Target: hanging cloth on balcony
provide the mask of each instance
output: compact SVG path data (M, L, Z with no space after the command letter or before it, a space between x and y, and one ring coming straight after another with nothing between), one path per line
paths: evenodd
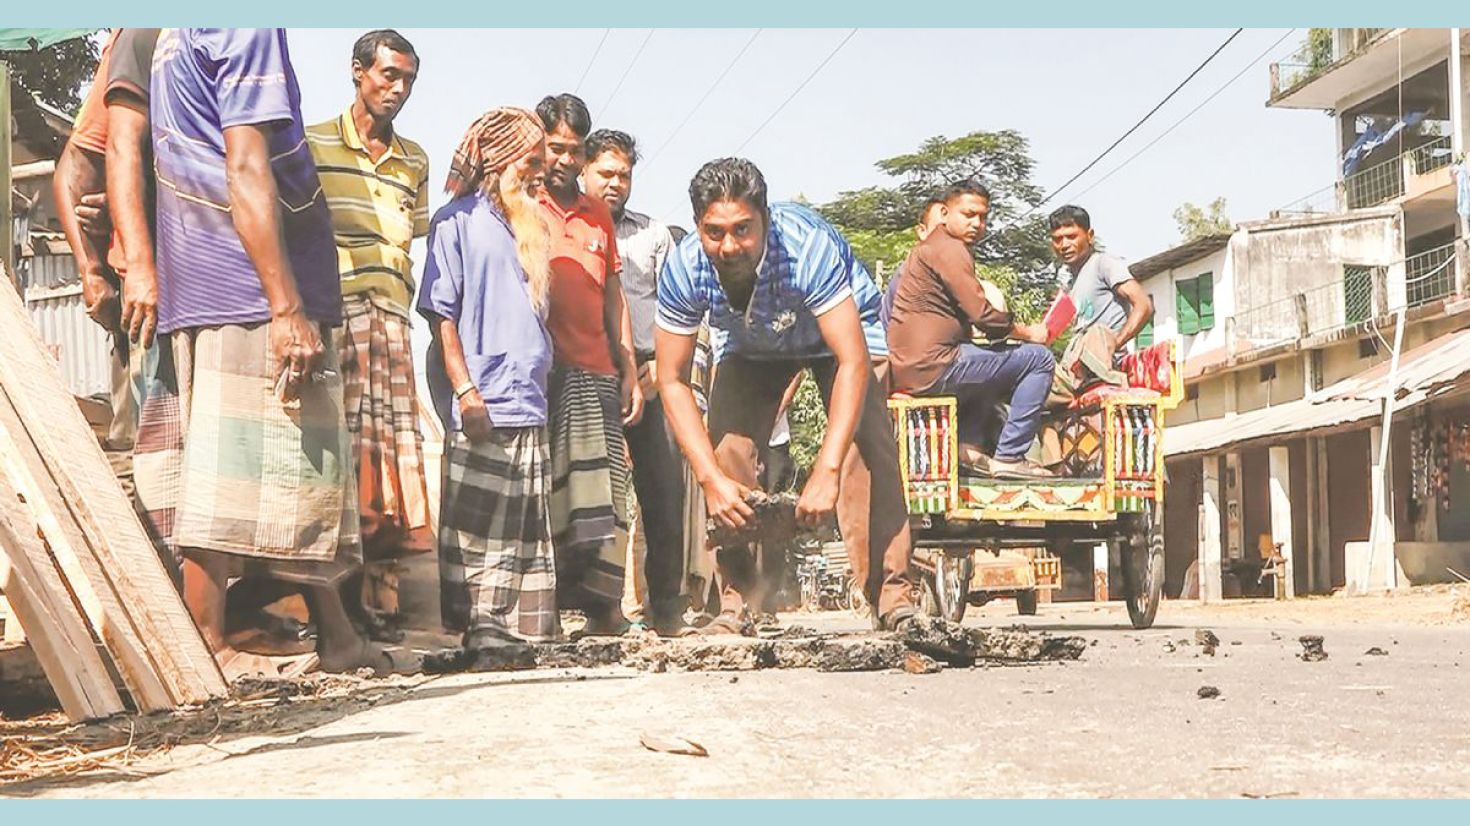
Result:
M1470 159L1463 158L1453 167L1456 183L1457 198L1456 203L1457 213L1462 217L1470 218Z
M1351 147L1343 155L1343 176L1351 175L1371 152L1397 137L1406 129L1414 127L1424 120L1427 113L1423 111L1408 112L1385 129L1379 129L1380 120L1372 123Z

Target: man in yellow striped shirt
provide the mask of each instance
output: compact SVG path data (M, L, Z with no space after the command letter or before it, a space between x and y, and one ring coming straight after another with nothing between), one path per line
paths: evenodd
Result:
M331 215L343 295L344 334L339 336L346 419L354 441L366 578L361 597L348 593L348 605L362 603L371 626L397 612L395 560L432 548L411 351L409 312L414 294L410 246L413 239L428 234L428 157L419 145L395 133L393 122L412 92L420 62L411 44L394 30L372 30L355 43L351 62L356 98L342 115L309 128L306 134Z

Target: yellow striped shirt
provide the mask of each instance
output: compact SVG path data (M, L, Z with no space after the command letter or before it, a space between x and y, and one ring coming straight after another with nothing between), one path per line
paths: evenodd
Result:
M367 293L378 307L407 318L415 292L409 248L413 238L427 235L429 223L427 180L428 156L419 145L395 134L388 150L374 163L358 136L350 109L338 117L310 127L306 134L330 210L344 296Z

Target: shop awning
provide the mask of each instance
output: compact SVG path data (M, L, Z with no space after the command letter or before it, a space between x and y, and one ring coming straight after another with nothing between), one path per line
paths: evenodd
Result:
M1231 448L1249 443L1277 441L1369 422L1382 414L1381 404L1388 386L1390 364L1388 360L1306 398L1229 417L1201 421L1167 428L1164 437L1164 454L1170 458ZM1401 354L1396 383L1396 414L1441 396L1466 389L1464 378L1470 371L1470 328L1447 334Z
M1317 401L1302 399L1224 418L1212 419L1166 428L1164 435L1164 454L1170 458L1225 449L1249 442L1276 439L1349 425L1373 418L1381 413L1380 402L1356 399Z
M1396 396L1402 408L1405 402L1411 405L1452 390L1470 370L1470 328L1444 335L1401 354L1396 383ZM1327 399L1382 399L1386 392L1391 363L1385 361L1350 378L1324 389L1320 395Z

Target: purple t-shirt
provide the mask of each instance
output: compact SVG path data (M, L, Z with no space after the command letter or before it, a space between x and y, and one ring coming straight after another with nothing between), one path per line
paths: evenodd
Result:
M158 187L156 264L159 277L159 330L165 332L186 328L269 321L270 310L255 269L242 246L232 220L225 162L224 129L244 125L270 125L270 162L277 189L287 251L307 316L322 323L341 323L341 300L336 257L327 206L304 134L298 84L289 59L285 29L163 29L155 48L150 106Z
M547 418L547 378L552 362L552 345L543 318L534 311L527 292L526 275L518 259L513 232L499 210L483 192L459 197L440 209L432 219L428 243L428 254L416 308L432 322L436 316L455 321L470 375L485 403L493 425L497 427L524 427L545 425ZM425 370L431 397L448 431L461 431L460 414L438 348L431 347Z

